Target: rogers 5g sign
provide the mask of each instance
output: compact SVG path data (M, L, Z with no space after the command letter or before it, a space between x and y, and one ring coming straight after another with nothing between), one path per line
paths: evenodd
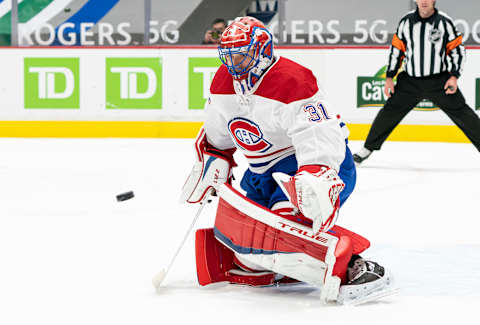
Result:
M296 45L312 45L316 44L337 45L388 45L396 28L397 21L393 22L382 19L369 20L361 19L350 21L342 21L334 19L328 21L314 20L291 20L286 22L283 35L279 35L278 21L274 21L267 27L272 31L276 44L282 39L282 43ZM55 45L69 46L74 45L90 46L97 45L113 45L126 46L135 44L135 34L138 38L139 32L133 32L132 23L124 22L113 24L102 22L95 24L91 22L84 22L77 24L67 22L55 27L47 23L33 30L19 24L19 44L24 45L40 45L44 46ZM163 43L170 44L185 44L180 33L178 21L170 20L161 22L151 20L149 44ZM458 29L463 35L463 41L467 44L480 44L480 19L470 24L465 19L458 19L454 21Z
M363 44L368 43L385 44L389 42L389 38L386 20L379 19L374 21L362 20L355 20L353 33L340 33L341 22L338 20L332 20L325 22L317 20L293 20L289 22L285 29L282 39L285 43L296 44ZM275 35L274 41L278 42L280 36L278 34L278 22L274 22L268 27Z
M124 46L133 44L132 22L122 22L114 25L107 22L100 22L96 24L89 22L84 22L77 24L67 22L55 27L47 22L33 31L20 24L19 27L19 44L29 46L37 44L43 46L58 45L70 46L75 45L90 46L97 45L113 45ZM173 20L169 20L162 22L152 20L150 23L150 34L149 43L153 44L160 41L171 44L177 43L179 39L178 22ZM92 31L95 26L97 31Z
M284 43L291 44L326 44L333 45L337 44L346 45L388 45L396 28L391 23L384 19L370 20L360 19L353 21L353 29L349 29L352 23L348 22L349 27L345 28L346 21L335 20L331 20L324 22L317 20L292 20L287 22L282 37L278 33L278 22L274 22L269 25L269 29L274 33L274 41L278 42L280 38ZM475 21L472 25L463 19L457 19L454 22L459 31L463 34L463 41L467 44L480 44L480 20Z

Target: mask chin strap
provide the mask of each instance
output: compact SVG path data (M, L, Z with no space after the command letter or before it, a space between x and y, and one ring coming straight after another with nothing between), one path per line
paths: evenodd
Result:
M262 57L257 65L248 72L247 78L239 80L234 80L234 88L237 95L243 95L247 96L252 94L256 85L258 81L262 76L269 68L274 61L273 56L272 58Z
M253 88L254 87L249 87L248 84L247 79L237 80L235 80L233 81L234 85L234 89L236 94L238 95L245 96L250 95Z

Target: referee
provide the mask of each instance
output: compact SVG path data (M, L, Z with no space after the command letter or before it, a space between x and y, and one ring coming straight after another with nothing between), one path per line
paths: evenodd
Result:
M357 153L353 155L355 162L360 163L369 157L373 150L380 150L383 143L393 130L413 107L424 98L431 100L463 131L476 148L480 151L480 120L477 114L466 104L465 99L457 85L457 80L460 76L465 62L465 50L462 44L462 37L457 31L450 17L435 8L435 0L416 0L417 10L408 13L400 20L397 31L393 38L389 56L384 93L389 98L374 120L363 148ZM392 79L396 74L404 59L404 71L399 74L395 87Z

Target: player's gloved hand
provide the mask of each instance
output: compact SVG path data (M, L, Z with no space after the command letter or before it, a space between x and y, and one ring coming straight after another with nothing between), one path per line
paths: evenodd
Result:
M207 141L203 127L200 131L195 143L196 155L196 160L191 172L186 181L182 189L180 200L181 203L197 203L202 202L207 195L211 193L215 194L215 192L223 183L231 181L232 175L232 168L236 165L233 159L234 150L220 150L213 148Z
M312 229L315 233L328 231L335 223L338 216L339 208L340 204L339 197L340 192L344 189L345 185L338 175L336 171L326 166L318 165L309 165L301 167L297 172L296 175L290 178L288 183L284 185L290 196L291 201L300 211L305 216L313 221Z

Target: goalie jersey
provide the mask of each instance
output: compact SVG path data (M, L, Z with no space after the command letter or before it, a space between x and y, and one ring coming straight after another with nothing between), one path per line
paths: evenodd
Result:
M250 171L257 174L262 174L281 160L295 154L298 166L309 165L326 165L338 171L346 153L346 141L349 131L340 118L324 100L324 96L318 87L316 78L310 70L284 57L279 57L256 83L250 95L243 95L240 90L235 91L233 79L223 64L219 69L212 82L210 90L211 95L207 102L205 110L206 115L204 127L208 142L220 150L228 149L236 147L247 159Z

